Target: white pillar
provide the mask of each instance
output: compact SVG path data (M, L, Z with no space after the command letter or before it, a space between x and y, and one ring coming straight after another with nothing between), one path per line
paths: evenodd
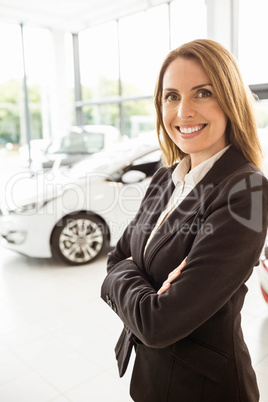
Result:
M72 105L70 105L70 96L67 81L67 76L65 42L65 34L63 31L51 30L53 46L53 53L54 65L52 75L50 93L50 98L51 134L53 138L63 135L72 124Z
M238 53L238 6L239 0L206 0L207 8L207 26L208 38L216 41L224 45L237 59Z

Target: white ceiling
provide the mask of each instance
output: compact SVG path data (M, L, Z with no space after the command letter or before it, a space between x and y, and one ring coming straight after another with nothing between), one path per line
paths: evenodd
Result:
M170 0L44 0L0 0L0 22L10 22L37 26L42 27L62 30L74 33L95 25L125 16L136 12L145 10L150 7L168 2Z

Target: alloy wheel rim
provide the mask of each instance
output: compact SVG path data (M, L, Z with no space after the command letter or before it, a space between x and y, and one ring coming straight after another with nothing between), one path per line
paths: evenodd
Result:
M102 247L103 243L103 233L101 229L98 224L89 219L77 219L73 220L66 225L62 231L59 238L59 246L62 253L64 257L70 261L79 263L83 263L92 260L100 251Z

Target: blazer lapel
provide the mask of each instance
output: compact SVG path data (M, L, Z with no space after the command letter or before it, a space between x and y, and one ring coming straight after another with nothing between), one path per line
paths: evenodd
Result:
M154 194L153 198L149 196L145 201L142 206L142 211L139 219L135 227L132 239L139 239L136 241L132 245L132 252L135 257L138 266L144 269L144 262L143 257L144 253L144 249L148 239L156 223L159 216L164 209L167 203L173 192L175 187L171 177L172 170L171 169L169 178L162 183L161 184L157 184L158 188Z
M146 250L144 261L145 265L148 267L153 256L156 251L169 237L173 232L178 230L183 224L200 210L201 206L205 201L214 187L226 177L236 170L246 162L246 160L243 155L232 147L231 146L213 166L210 170L173 212L165 222L159 228L150 242ZM155 223L160 213L164 209L162 209L154 220ZM164 200L167 204L169 198ZM149 235L148 233L147 240Z

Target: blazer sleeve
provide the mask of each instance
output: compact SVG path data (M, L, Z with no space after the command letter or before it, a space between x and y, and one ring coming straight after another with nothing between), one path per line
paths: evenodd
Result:
M246 177L244 172L242 176L237 175L221 188L218 195L210 205L205 215L204 225L212 229L212 233L204 235L204 227L197 234L187 259L187 264L180 275L165 293L157 295L156 290L151 286L145 273L136 265L135 261L117 259L117 263L109 272L102 285L101 296L105 301L110 300L116 312L128 328L141 342L150 347L162 348L172 344L187 336L211 317L227 302L251 274L253 267L258 261L264 242L267 230L267 218L268 188L267 179L260 174L261 180L256 185L252 186L250 174Z

